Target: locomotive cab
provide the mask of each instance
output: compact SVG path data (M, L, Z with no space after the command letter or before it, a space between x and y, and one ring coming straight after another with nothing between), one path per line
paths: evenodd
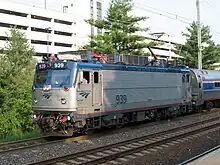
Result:
M68 112L69 111L73 111L77 108L76 107L73 100L69 100L68 98L74 97L74 91L73 93L74 88L73 85L74 75L73 71L74 70L69 67L68 68L68 63L57 61L59 62L40 63L37 65L33 88L33 107L34 111L44 111L42 112L49 111L53 111L60 112L58 111L62 109L62 113L64 111Z
M63 127L62 123L68 124L68 120L70 125L73 117L73 114L76 110L76 90L75 86L76 74L76 68L73 62L54 61L52 62L45 62L36 64L36 69L33 86L33 91L32 100L33 98L32 107L35 114L34 117L38 123L42 130L48 131L48 130L52 131L55 129L59 129L57 125L61 125Z

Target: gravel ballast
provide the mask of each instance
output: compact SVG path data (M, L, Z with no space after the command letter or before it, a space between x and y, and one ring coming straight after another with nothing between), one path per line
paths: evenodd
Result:
M182 117L178 118L174 120L169 120L160 124L160 122L155 122L155 125L148 123L150 124L143 125L146 127L141 127L137 129L124 129L122 128L120 132L116 131L118 133L104 136L105 135L99 136L92 138L85 142L81 143L73 143L69 144L63 143L59 143L55 145L47 145L39 147L35 147L34 149L26 149L19 151L15 151L8 153L0 154L0 165L22 165L39 161L55 157L62 156L68 154L74 153L92 148L110 144L142 136L147 135L154 133L159 132L173 128L200 121L211 118L220 116L220 112L213 112L209 113L202 113L194 115Z
M127 161L124 165L176 165L185 161L215 147L219 145L220 145L220 129L214 132L208 133L205 134L205 135L182 142L173 146L166 147L155 152L153 152L142 157L139 157L135 159Z

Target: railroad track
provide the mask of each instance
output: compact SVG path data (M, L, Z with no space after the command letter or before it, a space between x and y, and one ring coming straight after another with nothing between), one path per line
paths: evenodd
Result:
M23 149L32 148L41 146L50 144L54 144L63 142L67 143L78 142L83 140L87 140L88 138L88 136L81 136L69 138L66 138L58 140L53 138L52 140L50 136L45 136L41 137L33 138L29 139L16 141L12 142L4 143L0 143L0 154L9 152Z
M6 152L18 150L34 147L41 146L43 145L57 143L62 142L62 140L55 140L55 139L48 141L46 140L51 136L45 136L41 137L33 138L29 139L16 141L5 143L0 143L0 154L2 153L6 153ZM84 140L89 138L86 136L81 136L79 137L71 138L64 140L67 142L79 141Z
M130 159L134 158L134 154L141 156L150 152L149 150L154 150L159 147L163 146L168 143L179 143L180 140L186 138L193 138L196 134L201 134L208 131L212 131L220 129L220 117L216 117L211 119L183 126L158 133L153 134L137 138L124 141L118 143L112 144L106 146L95 148L85 151L79 152L77 153L54 158L29 164L30 165L73 165L78 164L82 165L89 164L102 164L100 163L109 164L120 164L124 163Z
M43 136L41 137L33 138L22 140L15 141L11 142L4 143L0 143L0 153L3 153L16 150L23 149L31 147L33 147L44 144L49 143L46 139L50 137L48 136Z

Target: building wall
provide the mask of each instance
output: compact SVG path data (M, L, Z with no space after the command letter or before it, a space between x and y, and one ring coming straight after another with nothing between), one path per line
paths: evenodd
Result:
M179 44L184 44L184 40L180 40L168 35L169 34L165 34L160 37L155 36L153 35L149 35L148 33L147 37L149 37L148 42L153 41L155 41L161 44L152 48L153 51L158 57L163 58L168 58L171 62L174 59L184 58L179 54L182 52L180 52L177 54L172 51L173 50L174 50L176 45Z
M42 8L35 7L19 4L4 2L0 2L0 47L3 47L6 42L7 38L6 32L8 33L11 25L15 25L23 31L26 35L29 41L34 47L38 55L49 54L55 54L59 52L64 51L76 50L81 47L85 44L89 42L89 35L93 34L102 33L102 31L86 23L85 19L91 18L98 19L102 19L106 15L106 11L109 6L109 1L97 0L69 0L67 4L63 8L63 12L54 11ZM155 54L160 55L164 57L169 55L176 56L173 52L169 54L169 43L167 43L169 39L164 36L159 39L166 42L164 45L160 46L160 49L154 48L153 50ZM147 21L143 21L140 25L141 27L146 28L147 26ZM144 14L138 11L138 10L134 10L134 14L141 16ZM145 31L147 32L141 33L143 35L149 36L149 31ZM170 38L171 42L175 42L174 38ZM151 36L152 40L156 38Z
M86 19L92 18L96 20L97 19L102 19L103 17L104 12L103 12L105 9L105 4L103 0L72 0L72 2L68 5L68 13L74 15L74 16L76 19L77 24L76 25L76 29L77 35L76 33L77 41L77 48L79 48L89 42L89 35L94 34L101 33L101 31L85 22Z
M55 54L60 51L66 51L76 49L77 45L76 39L76 33L77 29L76 24L77 19L73 15L65 13L52 11L24 5L10 3L3 1L5 2L0 2L0 47L3 47L5 45L7 38L7 32L9 35L10 26L16 26L24 32L26 36L29 41L34 47L38 55L47 53L51 54Z
M151 27L149 23L149 19L155 19L152 17L148 17L148 15L146 15L146 11L136 7L135 5L131 13L131 15L135 15L141 17L143 17L144 16L148 18L144 21L140 21L139 24L140 27L146 30L147 31L139 32L137 33L140 35L142 35L147 37L148 39L145 41L148 42L157 41L163 44L159 45L155 46L157 47L152 48L153 53L157 55L160 58L164 58L162 59L168 58L171 60L173 60L175 58L182 58L179 54L175 54L172 50L174 49L176 44L184 44L185 40L181 39L176 39L178 38L173 37L165 31L156 31L153 29L151 29ZM161 33L164 32L164 34L160 36L158 35L152 35L152 33ZM148 48L144 50L147 52L149 52ZM157 21L156 19L155 22Z

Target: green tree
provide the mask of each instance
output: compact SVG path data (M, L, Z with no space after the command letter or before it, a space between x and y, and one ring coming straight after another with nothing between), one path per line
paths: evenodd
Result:
M98 51L102 53L111 54L115 53L124 54L128 54L143 55L144 53L143 49L149 46L154 46L157 44L153 42L149 43L146 43L146 37L138 34L138 32L143 32L149 29L145 29L138 27L138 22L146 20L146 17L139 17L131 15L133 8L133 4L128 0L112 0L109 7L107 11L107 16L103 19L93 20L95 19L89 19L85 21L92 26L97 28L103 32L99 34L90 36L90 43L84 46L83 48L89 50L94 50Z
M187 31L186 33L182 33L183 36L186 37L186 41L184 45L177 45L175 48L175 53L176 53L184 57L184 60L185 64L191 68L197 68L198 66L198 41L197 36L198 38L198 32L197 34L198 27L196 23L194 22L189 26L191 27L187 27ZM215 44L210 33L210 29L208 26L204 26L204 24L201 28L201 38L202 48L203 68L206 69L211 69L213 64L217 62L219 62L220 50L220 46Z
M35 54L33 47L31 47L28 41L23 33L15 28L12 28L10 32L9 38L7 44L2 50L2 54L0 58L0 95L1 99L0 110L0 137L4 137L9 134L13 135L17 135L21 134L26 131L32 130L35 126L31 117L32 109L31 111L32 96L31 92L32 88L33 77L35 64L33 57Z

